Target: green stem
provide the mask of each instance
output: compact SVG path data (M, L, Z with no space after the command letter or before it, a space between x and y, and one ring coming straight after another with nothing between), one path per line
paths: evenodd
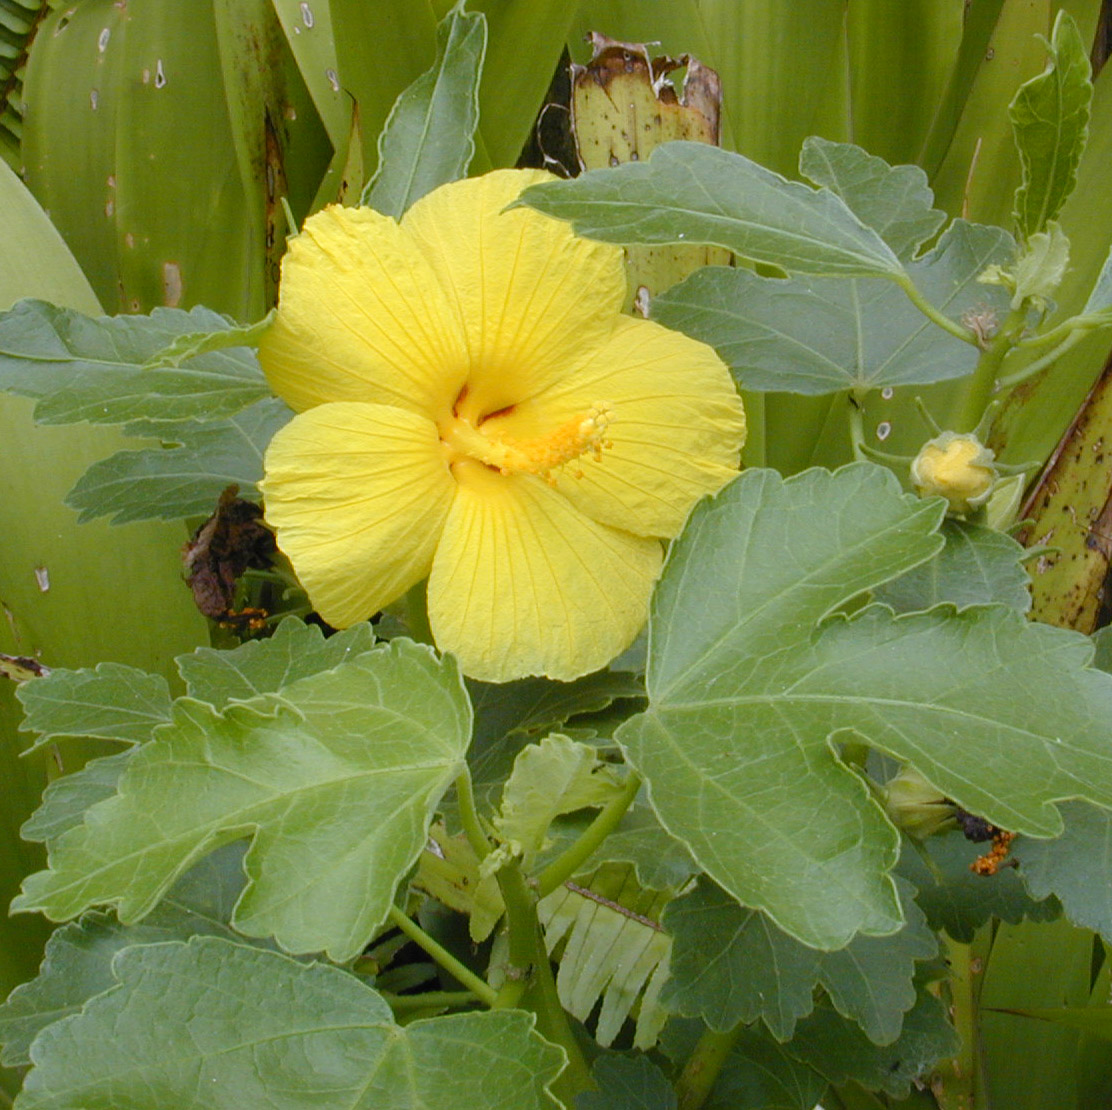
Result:
M867 458L863 449L865 445L864 424L864 393L855 390L848 398L849 412L848 418L852 450L855 461L863 461Z
M1079 330L1071 333L1060 343L1040 358L1009 375L1003 376L999 379L1000 388L1011 388L1034 376L1050 365L1067 352L1090 333Z
M467 840L480 862L491 852L491 845L483 829L475 804L473 789L469 768L465 765L455 784L460 821Z
M427 605L427 585L424 580L409 589L405 597L406 618L410 637L417 642L434 645L434 641L428 616Z
M544 868L536 877L538 897L542 898L556 889L575 874L584 863L616 828L634 800L641 786L641 778L631 771L620 793L609 802L570 847Z
M951 320L939 311L925 299L909 277L905 273L895 279L916 308L938 326L952 335L972 345L977 345L977 337L972 330Z
M979 1034L977 1016L979 981L976 977L972 946L955 941L943 934L949 975L947 982L950 998L950 1011L956 1032L960 1038L958 1056L939 1064L932 1085L940 1110L986 1110L985 1091L979 1067Z
M698 1110L711 1094L724 1064L744 1028L744 1023L739 1023L728 1031L720 1032L707 1029L699 1039L676 1084L676 1090L679 1110Z
M509 950L506 982L498 996L493 1008L528 1008L537 1014L537 1031L548 1040L563 1047L567 1055L568 1065L552 1086L553 1093L568 1106L574 1105L576 1094L594 1087L587 1064L560 1002L536 909L536 897L516 860L497 871L497 879L506 909Z
M1015 345L1017 338L1025 323L1025 314L1020 310L1013 310L987 348L983 351L972 378L966 390L964 399L953 423L953 430L960 432L970 432L977 427L997 385L997 377L1002 364Z
M389 915L389 921L427 953L440 966L455 978L487 1006L495 1006L498 995L487 983L464 965L396 906L391 905Z
M1021 340L1018 345L1020 349L1029 350L1053 345L1063 341L1073 334L1085 334L1106 327L1112 326L1112 318L1106 312L1101 314L1079 315L1066 320L1048 331Z
M480 1001L472 991L434 991L413 995L401 995L384 992L379 992L395 1013L402 1013L434 1007L457 1008Z

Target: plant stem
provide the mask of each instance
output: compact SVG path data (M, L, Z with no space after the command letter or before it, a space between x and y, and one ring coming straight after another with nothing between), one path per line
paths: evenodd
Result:
M896 280L915 307L939 327L960 339L973 345L977 345L977 338L972 330L951 320L940 312L923 297L908 275L903 274L901 278L897 276Z
M469 844L480 862L491 852L491 845L482 827L475 804L473 789L469 768L465 765L455 782L460 821Z
M942 933L949 970L948 983L950 998L950 1009L955 1029L960 1038L958 1056L938 1064L931 1088L941 1110L986 1110L985 1090L979 1064L979 1034L977 1012L980 984L976 976L972 946L955 941Z
M480 1000L472 991L434 991L411 995L402 995L380 992L396 1014L433 1007L451 1008L465 1006Z
M515 860L497 871L497 879L506 909L507 928L509 933L507 979L494 1004L494 1008L528 1008L537 1014L537 1031L548 1040L563 1047L568 1057L568 1065L551 1087L553 1091L568 1107L574 1105L576 1094L594 1087L588 1067L559 998L536 909L536 895L528 884L519 864Z
M1014 347L1026 321L1024 311L1016 309L1011 312L987 348L983 351L952 426L956 432L969 432L977 427L997 385L998 372L1006 357Z
M698 1110L710 1095L728 1057L744 1028L744 1023L739 1023L729 1030L721 1033L707 1028L699 1039L676 1084L676 1090L679 1110Z
M427 584L424 580L409 589L405 597L406 618L410 637L417 642L433 645L434 641L428 617L427 604Z
M498 997L497 992L478 976L464 965L410 918L397 907L391 905L388 920L429 955L440 966L455 978L487 1006L494 1006Z
M1089 334L1087 331L1078 330L1071 333L1062 341L1040 358L1009 375L1004 376L999 379L1000 388L1009 388L1015 386L1039 373L1067 352Z
M545 867L536 877L538 897L542 898L556 889L575 874L581 866L597 849L617 826L634 800L641 786L641 778L631 770L620 794L616 795L600 812L571 846Z

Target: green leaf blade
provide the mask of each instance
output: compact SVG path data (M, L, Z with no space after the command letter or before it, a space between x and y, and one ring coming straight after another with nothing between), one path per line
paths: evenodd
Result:
M1088 55L1076 24L1067 11L1058 12L1049 46L1050 64L1045 72L1022 85L1008 108L1022 167L1022 182L1016 191L1014 215L1021 235L1025 240L1041 231L1056 217L1075 185L1078 165L1087 140L1092 88Z
M438 26L436 62L398 97L379 139L379 164L375 176L364 191L360 202L399 220L409 206L433 189L464 176L475 152L474 135L479 116L478 95L487 39L486 18L481 12L464 12L462 4L453 8Z
M863 224L835 194L791 182L738 155L702 143L672 142L656 147L649 160L591 172L572 180L541 184L524 191L521 202L553 216L571 221L577 234L622 244L704 243L724 247L747 259L778 266L789 272L851 276L903 277L903 268L894 253L877 233Z
M247 867L250 882L236 910L235 927L248 935L275 936L288 951L329 951L342 961L358 953L387 914L395 886L424 848L433 809L461 766L469 735L470 709L454 663L437 663L428 648L397 641L252 702L230 706L223 714L189 698L176 702L174 722L129 761L115 796L89 810L84 823L54 841L49 870L30 877L14 908L39 909L61 920L89 906L115 902L125 924L142 918L192 862L221 845L254 831Z
M21 1110L60 1110L78 1105L93 1110L152 1110L187 1105L198 1110L230 1110L258 1106L297 1110L311 1104L317 1110L411 1110L431 1106L466 1105L477 1110L554 1110L559 1105L546 1088L563 1067L563 1052L534 1033L533 1015L511 1010L443 1017L398 1027L382 997L356 977L336 967L302 964L280 954L239 945L215 936L137 946L119 952L112 967L118 984L88 1002L80 1014L49 1026L30 1049L34 1065L20 1097Z

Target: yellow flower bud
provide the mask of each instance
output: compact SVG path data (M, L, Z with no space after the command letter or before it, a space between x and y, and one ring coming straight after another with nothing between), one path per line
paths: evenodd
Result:
M954 512L965 513L984 504L991 494L997 475L993 464L994 454L971 433L959 434L948 430L925 444L911 465L911 480L920 496L940 496L945 498Z
M954 826L955 805L913 768L906 766L884 786L885 806L891 820L900 828L917 838L921 839Z

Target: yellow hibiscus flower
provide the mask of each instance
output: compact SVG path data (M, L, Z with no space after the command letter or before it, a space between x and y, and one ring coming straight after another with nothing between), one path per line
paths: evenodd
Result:
M526 208L503 211L526 186L549 178L540 172L506 170L444 186L416 202L399 223L368 208L329 207L307 220L283 262L279 309L258 355L274 391L299 413L267 448L263 489L267 517L320 616L339 628L366 618L428 576L428 614L436 646L457 656L465 674L492 682L539 674L566 681L603 666L630 643L644 623L665 540L677 533L695 500L722 487L736 472L746 422L733 382L712 348L650 322L621 315L626 285L622 250L575 237L567 225Z

